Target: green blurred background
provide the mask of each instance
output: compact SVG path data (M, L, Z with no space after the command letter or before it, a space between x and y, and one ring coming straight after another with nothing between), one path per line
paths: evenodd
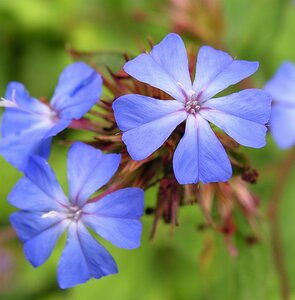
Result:
M19 177L19 173L0 158L0 299L6 300L29 299L70 299L170 300L203 299L236 299L240 300L281 299L278 275L274 266L270 242L270 230L266 214L266 210L273 187L278 178L278 166L289 153L278 149L268 136L268 146L260 150L245 149L260 174L259 183L252 188L261 199L260 243L253 245L246 244L245 237L250 231L242 216L238 216L240 229L234 241L240 253L237 257L231 257L228 253L222 236L212 230L198 231L198 225L205 221L197 206L185 207L180 210L180 226L176 228L173 239L169 235L169 226L160 225L155 241L149 242L152 216L143 217L144 229L141 248L131 251L117 249L108 243L102 242L114 256L119 266L119 274L97 280L91 280L85 284L66 291L59 290L55 276L58 259L64 243L62 239L50 260L35 271L24 258L20 243L10 236L8 216L14 210L6 202L7 195ZM34 97L51 96L59 74L71 60L66 50L65 45L84 51L104 49L127 51L135 55L139 53L138 45L150 36L158 43L174 26L173 5L190 2L202 9L201 1L176 0L172 1L144 0L0 0L0 95L4 94L6 84L13 79L23 82ZM262 87L264 82L271 77L281 62L285 60L295 61L295 2L284 0L221 0L220 4L224 22L223 43L232 54L240 58L260 61L261 67L253 79L257 87ZM284 259L289 278L291 299L295 299L295 199L295 170L294 167L285 189L280 211L280 228L283 239ZM51 162L61 181L65 185L66 147L55 143L51 157ZM155 203L155 191L151 190L146 194L146 203ZM191 35L187 35L186 43L195 41Z

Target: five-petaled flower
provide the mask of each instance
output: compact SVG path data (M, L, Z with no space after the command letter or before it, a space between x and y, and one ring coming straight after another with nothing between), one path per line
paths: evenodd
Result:
M290 62L285 62L280 66L275 75L265 86L265 90L269 92L273 99L273 103L271 116L270 121L270 129L273 136L276 142L280 148L287 148L293 146L295 143L295 65Z
M49 156L52 137L56 135L70 125L73 119L80 119L99 99L102 89L102 78L94 69L82 62L78 62L72 64L65 68L60 77L52 99L49 105L31 97L22 83L12 82L8 85L4 99L0 102L0 106L6 107L3 117L2 124L2 139L0 142L0 154L10 163L22 171L25 169L30 155L37 154L46 158Z
M97 278L118 272L116 264L112 257L92 236L85 227L91 227L97 234L119 247L131 249L139 246L142 227L139 219L143 213L143 190L136 188L127 188L116 191L107 195L95 202L88 199L95 191L108 182L118 168L121 159L119 154L104 154L99 150L85 144L77 142L71 148L68 155L68 166L67 170L69 183L69 199L65 196L52 170L46 161L39 156L32 156L29 160L28 166L25 172L25 177L20 180L9 195L9 202L22 210L12 214L10 220L18 235L24 244L24 250L26 257L34 267L38 267L48 259L59 237L68 227L68 236L66 245L58 265L58 281L61 288L68 288L86 281L92 277Z
M203 182L203 183L225 181L231 177L232 173L231 165L224 148L213 132L208 121L216 125L241 144L250 147L259 148L265 145L266 124L270 116L271 98L265 91L257 89L249 89L223 97L211 98L226 88L253 74L258 68L258 62L252 62L236 60L226 53L207 46L201 47L198 55L195 79L192 84L189 71L187 54L183 42L179 36L173 33L165 37L163 41L154 47L150 54L142 54L125 64L124 69L128 74L141 81L164 91L176 100L163 101L140 95L133 94L121 96L114 102L113 107L117 124L123 132L122 138L127 147L129 153L134 160L141 160L147 157L161 146L179 124L186 120L185 134L179 143L173 157L173 166L175 175L180 184Z

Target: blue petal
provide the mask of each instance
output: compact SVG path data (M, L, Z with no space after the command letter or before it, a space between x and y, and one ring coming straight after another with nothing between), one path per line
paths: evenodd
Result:
M65 68L61 75L50 105L57 111L62 119L80 119L84 114L88 112L93 105L98 101L102 91L102 80L101 75L96 72L93 68L82 62L76 62Z
M122 131L126 131L167 116L167 115L184 109L184 105L174 100L158 100L153 98L135 94L130 94L119 97L113 104L113 108L116 121L118 126Z
M72 120L64 120L62 119L57 122L53 124L53 125L44 136L44 139L47 139L51 137L55 136L59 133L65 129L71 124Z
M3 138L11 134L18 134L23 131L37 125L37 126L41 123L46 123L46 121L51 114L51 109L46 105L36 99L31 97L25 88L21 83L15 82L11 82L8 86L6 91L5 98L6 99L11 101L15 101L19 108L6 108L2 118L2 136ZM44 118L45 115L48 118Z
M231 56L224 52L213 48L209 46L204 46L200 48L198 56L196 68L196 76L193 84L193 88L196 92L201 94L200 100L203 101L209 99L218 93L231 85L235 84L256 72L259 66L258 62L252 62L240 60L234 60Z
M46 160L38 156L33 155L29 160L28 166L25 171L25 176L33 183L43 192L54 200L63 205L67 206L69 203L56 178L54 173Z
M2 129L1 127L2 134L2 138L6 138L10 135L16 134L20 134L24 131L35 127L39 125L42 117L40 115L32 114L19 110L15 108L6 108L4 114L3 112L2 121Z
M84 283L92 277L97 279L104 276L117 273L117 267L115 262L111 255L90 235L82 223L72 223L69 229L69 233L66 246L62 254L58 267L58 282L60 287L64 289L72 287L78 284Z
M23 211L19 211L12 214L10 220L19 237L24 243L24 249L25 255L28 260L34 267L38 267L42 264L49 258L58 239L64 231L67 225L68 225L68 221L63 219L62 215L58 215L46 218L42 218L43 213L32 213Z
M77 142L71 148L68 155L68 168L67 170L69 183L70 197L72 203L82 206L94 192L107 183L117 170L119 166L121 158L121 155L117 154L103 154L101 151L83 143Z
M117 99L113 105L116 121L120 129L125 131L122 138L127 147L129 153L134 160L140 160L145 158L158 149L163 144L178 125L186 119L187 115L182 104L174 100L160 100L138 95L126 95Z
M270 127L272 135L276 142L280 148L288 148L295 145L295 107L291 107L279 104L275 104L272 108L272 112L270 122Z
M204 183L217 182L223 182L228 180L232 175L232 171L230 163L226 153L223 147L215 135L207 121L203 119L200 115L196 116L190 115L187 120L185 133L178 146L174 154L173 161L173 166L175 175L179 183L186 184L196 183L200 181Z
M45 211L62 210L63 206L59 202L54 199L50 197L41 190L27 178L21 178L10 193L8 197L9 203L21 209L29 211Z
M184 96L180 87L185 90L191 90L192 86L188 68L188 60L186 50L182 40L179 35L172 33L166 36L158 45L154 46L150 54L142 54L125 64L124 69L127 73L138 80L160 89L166 92L174 98L180 101L184 102Z
M48 158L50 151L50 139L46 139L48 135L56 126L53 119L53 112L48 106L30 96L24 86L19 83L13 82L8 85L5 97L16 102L18 108L7 108L4 113L2 123L2 134L3 138L0 143L0 154L4 156L7 161L22 171L26 168L29 156L33 154L37 154L42 156Z
M48 148L42 150L42 140L44 136L48 130L48 128L43 127L37 129L33 128L24 131L19 134L11 134L0 141L0 154L10 163L21 171L24 171L27 166L30 155L35 154L39 154L48 155Z
M39 146L35 151L33 154L35 154L44 158L47 159L49 158L51 149L52 139L50 136L48 139L42 140Z
M245 146L257 148L263 147L266 144L265 137L267 129L265 125L270 117L271 107L271 98L268 93L261 90L252 89L250 90L246 90L227 96L206 101L203 106L210 109L203 109L199 112L203 117L222 129L239 143Z
M210 99L204 103L202 107L224 112L225 113L247 120L263 124L267 123L269 119L271 110L271 98L269 94L259 89L248 89L223 97Z
M277 102L287 103L295 105L295 65L290 62L286 62L281 65L272 79L268 81L268 82L265 86L265 90L270 93L273 99Z
M144 193L141 189L135 188L126 188L110 194L96 202L87 204L83 209L83 222L88 226L95 230L100 236L114 244L115 246L123 248L131 249L139 247L142 228L139 218L143 215L144 205Z

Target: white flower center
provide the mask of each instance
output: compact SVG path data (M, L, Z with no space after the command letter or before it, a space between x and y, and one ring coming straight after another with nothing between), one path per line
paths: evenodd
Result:
M67 218L72 220L77 221L80 219L82 213L82 209L78 206L70 206L68 210L67 217Z
M82 209L78 206L74 205L73 206L69 206L66 211L50 211L42 215L41 218L52 218L56 217L61 216L72 221L79 221L80 218L82 213Z
M38 106L38 110L30 109L29 109L25 107L20 107L17 103L15 97L16 99L16 91L14 88L12 91L11 99L0 98L0 107L10 108L14 108L29 114L38 115L42 118L44 122L55 123L59 121L59 117L57 112L55 111L49 106L45 104L40 102Z
M181 83L177 82L178 85L184 97L185 102L184 103L185 110L190 114L196 114L201 108L200 102L198 101L199 95L193 90L186 90Z
M191 114L195 114L199 111L201 107L198 101L193 99L191 99L186 102L185 103L185 108L187 112Z

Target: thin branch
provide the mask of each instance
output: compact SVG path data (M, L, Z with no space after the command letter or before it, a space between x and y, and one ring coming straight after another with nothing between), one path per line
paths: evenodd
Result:
M281 296L283 300L290 300L290 286L287 272L284 260L284 254L283 243L280 229L279 218L279 211L281 202L283 198L284 191L294 164L295 160L295 147L289 153L286 158L278 167L278 173L276 174L277 180L273 190L271 198L269 202L268 209L268 216L270 224L271 236L271 243L274 261L275 265L278 275L280 283L281 292Z

